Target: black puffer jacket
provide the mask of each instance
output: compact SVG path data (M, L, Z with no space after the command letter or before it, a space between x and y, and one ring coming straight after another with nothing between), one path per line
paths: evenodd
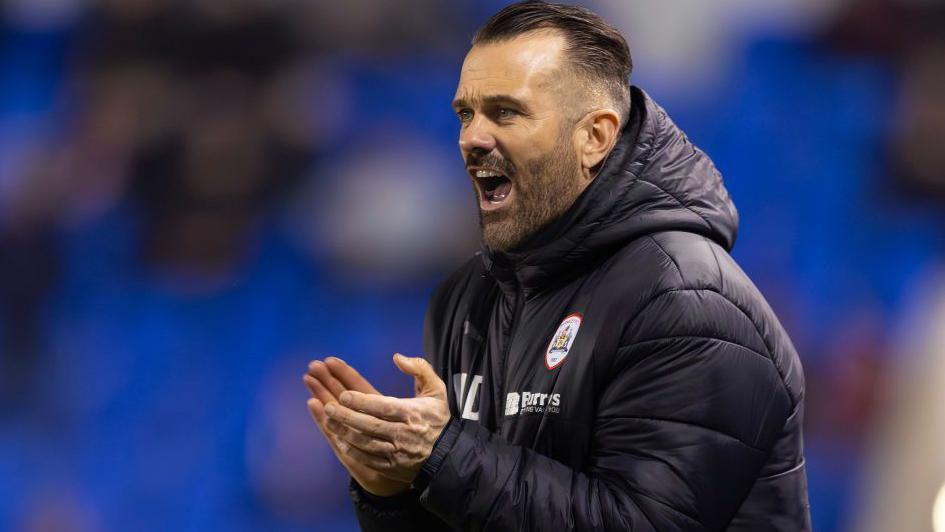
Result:
M535 236L522 252L480 254L445 282L431 299L425 334L425 353L448 385L453 416L412 490L394 499L372 498L353 483L352 492L361 526L367 530L766 530L801 531L810 529L802 441L804 377L796 351L766 301L729 255L737 231L737 214L713 164L641 90L634 88L632 117L600 174L566 214Z

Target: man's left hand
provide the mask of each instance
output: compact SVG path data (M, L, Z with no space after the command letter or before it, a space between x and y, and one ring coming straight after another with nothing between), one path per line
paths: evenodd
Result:
M450 418L446 386L428 362L422 358L410 358L397 354L393 360L400 370L416 379L416 397L404 399L349 391L342 392L339 404L326 405L325 411L329 418L326 427L347 444L345 452L365 465L392 479L412 482L431 453L434 445Z

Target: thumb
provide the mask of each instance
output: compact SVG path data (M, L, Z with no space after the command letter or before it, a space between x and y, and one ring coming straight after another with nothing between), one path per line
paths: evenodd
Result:
M426 360L421 357L407 357L398 353L394 355L394 361L396 366L404 373L415 378L416 396L426 396L445 395L446 392L445 385L433 368Z

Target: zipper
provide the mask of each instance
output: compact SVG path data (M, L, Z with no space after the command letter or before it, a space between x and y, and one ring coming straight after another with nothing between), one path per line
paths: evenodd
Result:
M509 327L508 339L503 353L498 362L499 366L499 370L498 374L500 378L498 385L499 394L495 402L497 411L497 428L501 427L504 423L505 413L505 401L507 386L507 382L509 377L506 373L508 367L507 362L509 358L520 318L523 308L523 303L524 297L516 285L511 321Z

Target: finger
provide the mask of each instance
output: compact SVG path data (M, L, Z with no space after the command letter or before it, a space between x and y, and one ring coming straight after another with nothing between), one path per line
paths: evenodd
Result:
M342 444L343 452L352 459L359 463L379 472L390 472L395 468L395 464L390 457L383 457L365 452L357 447L346 442ZM399 480L396 476L392 476L384 475L395 480Z
M337 398L332 395L319 381L310 375L307 374L303 376L303 381L313 397L319 400L322 405L332 402L336 402Z
M355 391L346 391L340 395L339 402L345 406L354 410L368 414L372 416L391 421L406 421L410 411L409 407L404 403L405 400L387 396L360 393Z
M307 406L313 418L320 428L324 430L329 419L324 410L324 404L318 398L310 398L307 402Z
M395 447L391 442L374 438L359 432L332 419L328 419L326 426L332 433L342 441L354 446L367 453L382 457L388 457L395 451Z
M338 438L335 433L328 429L327 425L328 419L324 412L324 405L317 398L310 398L307 403L308 408L312 416L320 430L332 449L340 459L341 457L341 451Z
M316 423L320 426L324 424L327 419L324 413L323 408L323 403L319 399L312 397L307 402L307 406L309 411Z
M445 395L445 384L432 367L426 360L420 357L406 357L398 353L394 355L394 362L401 371L416 378L417 396Z
M382 419L362 413L356 411L339 404L331 404L326 406L325 411L328 417L368 435L389 441L393 441L397 432L397 425Z
M331 373L345 388L368 394L380 394L380 392L372 385L355 369L347 364L342 360L336 357L329 357L325 359L325 364Z
M330 372L324 362L320 361L313 361L309 367L309 374L313 375L331 394L336 400L345 389L345 387Z
M327 428L328 417L324 412L324 406L322 402L315 398L310 398L307 402L307 406L310 413L320 430L332 446L335 447L336 436Z

